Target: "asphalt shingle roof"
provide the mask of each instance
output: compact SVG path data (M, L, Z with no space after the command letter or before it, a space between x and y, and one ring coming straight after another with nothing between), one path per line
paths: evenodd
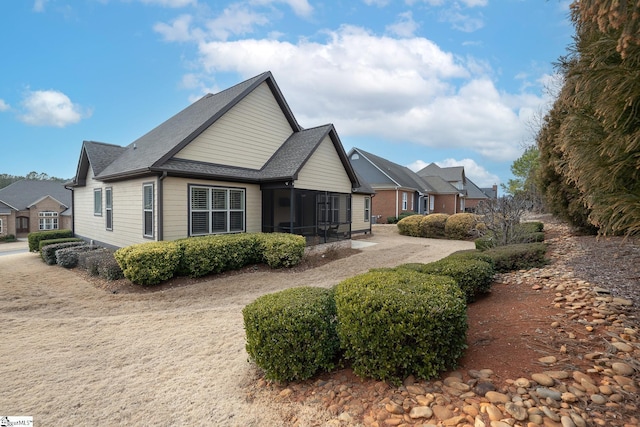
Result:
M30 206L44 197L50 196L59 201L69 209L71 206L71 191L66 189L62 183L55 181L31 180L22 180L13 183L1 189L0 190L0 201L13 208L19 210L25 210Z
M121 179L138 174L153 172L168 172L176 175L233 180L247 182L295 179L299 171L326 136L330 135L346 170L355 186L358 180L347 159L334 127L330 124L308 129L301 128L295 119L270 72L266 72L216 94L209 94L189 106L132 143L125 147L89 141L83 142L83 151L97 178L103 180ZM173 158L173 156L263 82L268 84L294 132L289 137L260 170ZM86 174L87 163L81 157L75 184L84 185L81 177Z
M359 153L377 167L399 185L403 187L416 189L421 192L429 191L433 191L432 187L414 172L406 167L390 161L386 159L365 151L355 147L353 150Z

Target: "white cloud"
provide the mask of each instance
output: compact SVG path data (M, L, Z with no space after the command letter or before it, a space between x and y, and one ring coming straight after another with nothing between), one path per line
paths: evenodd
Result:
M401 37L413 37L415 33L419 27L418 23L413 19L412 12L408 11L399 15L397 21L393 24L387 26L386 29L387 32L395 35Z
M313 11L313 7L309 3L307 0L251 0L251 4L264 5L269 5L275 3L282 3L286 4L291 7L295 14L302 17L310 17Z
M197 36L191 33L190 27L192 20L192 16L186 14L180 16L173 20L171 24L161 23L156 23L153 28L157 32L161 34L166 41L173 41L184 42L197 39Z
M64 127L78 122L84 118L91 116L91 111L85 110L77 104L73 104L67 95L61 92L53 90L47 90L45 91L29 91L22 103L24 113L19 118L25 123L36 126L47 126Z
M196 5L198 0L138 0L144 4L157 5L165 7L174 8L180 8L185 7L191 5Z
M463 13L455 7L450 9L447 9L441 12L440 19L444 22L449 22L454 29L465 32L473 32L481 29L484 25L483 15L473 16Z
M206 25L208 29L207 33L214 39L219 40L225 40L232 35L239 35L248 34L254 31L255 27L265 25L269 23L267 17L250 9L243 5L237 4L233 4L224 10L222 14L214 19L208 21Z
M2 99L0 99L0 112L8 111L10 108L9 104L8 104Z
M489 187L500 182L500 178L496 175L489 172L482 166L478 164L475 160L467 158L461 160L457 160L452 158L448 158L444 160L434 162L441 167L446 167L463 166L465 171L465 176L475 183L478 187ZM432 162L417 160L406 166L412 171L416 172L422 169Z
M524 93L512 94L499 92L490 77L494 73L486 62L456 56L439 48L434 42L422 37L396 38L376 35L360 27L344 26L334 31L326 31L324 40L301 39L297 42L269 39L245 39L232 41L202 40L198 42L198 61L200 69L191 69L182 83L185 87L200 88L209 87L219 73L237 73L242 78L249 78L267 70L272 71L298 120L305 127L334 122L341 136L365 137L370 136L392 142L407 142L427 147L472 150L493 161L511 161L518 157L523 141L530 139L527 124L544 100L537 96Z
M45 6L48 0L35 0L33 8L34 13L35 12L44 12Z
M472 159L467 158L460 160L449 158L435 163L441 167L464 166L465 176L473 181L478 187L489 187L500 182L500 180L498 176L489 172L482 166L478 164Z

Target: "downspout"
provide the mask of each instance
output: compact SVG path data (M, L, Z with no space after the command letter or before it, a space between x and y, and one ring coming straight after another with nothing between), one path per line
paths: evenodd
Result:
M163 199L163 180L167 177L167 173L165 170L159 178L158 185L158 241L162 241L163 239Z
M399 208L398 210L399 204L399 192L398 187L396 187L396 191L395 216L397 219L399 216Z

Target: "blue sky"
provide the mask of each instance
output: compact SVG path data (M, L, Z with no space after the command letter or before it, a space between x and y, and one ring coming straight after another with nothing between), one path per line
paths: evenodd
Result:
M355 146L416 170L433 161L443 166L464 165L468 177L481 186L507 182L511 164L533 140L540 119L549 108L557 82L552 63L565 54L573 33L566 0L334 0L260 0L234 1L174 0L24 0L0 2L0 173L24 175L33 170L64 178L74 177L83 139L123 145L129 144L206 93L215 93L267 70L272 72L299 123L306 128L333 122L347 151Z

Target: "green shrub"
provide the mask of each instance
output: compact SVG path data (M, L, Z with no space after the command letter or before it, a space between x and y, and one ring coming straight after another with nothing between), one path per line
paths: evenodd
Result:
M260 236L260 244L264 262L272 268L291 267L298 264L303 258L306 245L306 241L303 236L285 233L267 233Z
M457 213L446 219L445 226L445 235L448 239L457 240L463 240L472 236L478 221L476 215L471 213Z
M527 222L522 222L518 225L522 230L528 233L534 233L543 232L544 230L544 223L537 221L531 221Z
M113 259L112 252L105 248L99 248L93 251L81 253L78 254L78 262L77 266L78 268L86 270L90 275L94 276L98 276L98 264L101 256L106 253L110 254Z
M38 244L39 251L42 251L42 248L48 245L61 243L72 242L84 242L84 240L80 238L68 237L70 238L62 238L54 239L40 240Z
M182 252L178 273L192 277L197 277L229 270L239 269L245 265L262 262L261 241L257 234L234 234L230 235L217 235L187 238L178 241Z
M77 266L79 259L79 255L80 253L92 251L98 249L98 246L94 245L83 245L79 246L71 247L59 249L55 252L56 263L61 266L65 268L73 268Z
M489 235L484 236L474 240L475 246L476 249L480 251L484 251L491 248L496 246L497 244L496 240L493 236Z
M151 285L156 284L173 277L181 259L180 247L178 243L164 241L162 242L152 242L133 245L119 249L114 253L114 257L122 270L125 277L134 284Z
M422 220L420 224L421 232L421 236L428 238L445 238L445 230L446 222L449 217L449 214L439 213L431 214L422 217Z
M65 242L47 245L42 248L41 252L41 256L44 262L48 265L53 265L57 263L56 255L56 251L66 248L84 246L87 244L83 241L73 241L69 242Z
M485 262L489 264L494 268L494 262L493 258L489 255L481 251L472 249L470 250L463 250L457 251L447 256L446 259L461 261L473 260L477 260Z
M545 243L528 243L500 246L486 250L484 253L492 257L494 261L495 268L497 272L507 272L517 270L526 269L545 266L546 262L545 256L547 247Z
M0 236L0 242L13 242L17 241L16 236L13 234L6 234L8 235Z
M427 275L405 269L372 271L343 281L335 287L335 297L338 320L338 333L346 359L351 361L354 372L358 375L399 383L410 374L423 379L433 378L442 371L454 367L466 347L467 316L464 296L452 278Z
M334 368L340 345L336 330L336 310L331 289L300 287L262 296L243 309L244 326L246 331L246 350L252 360L264 371L266 378L279 381L305 380L321 370L328 371Z
M417 212L409 211L405 211L407 212L403 212L398 216L391 216L387 217L387 223L390 224L396 224L401 220L410 216L419 215Z
M97 265L97 275L102 278L109 281L118 280L124 278L124 274L122 270L111 252L108 252L108 257L106 254L101 256Z
M72 230L66 229L60 230L52 230L33 232L28 234L28 246L30 252L36 252L40 250L39 244L40 240L47 240L72 237L73 235Z
M495 272L493 265L483 261L470 259L462 260L448 257L437 261L425 264L403 264L397 268L408 268L426 274L452 277L464 294L467 302L473 302L477 295L488 292L490 290Z
M413 215L402 218L397 223L399 234L404 235L418 237L422 237L421 234L420 224L423 217L422 215Z

